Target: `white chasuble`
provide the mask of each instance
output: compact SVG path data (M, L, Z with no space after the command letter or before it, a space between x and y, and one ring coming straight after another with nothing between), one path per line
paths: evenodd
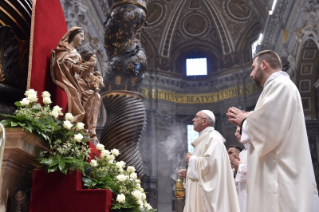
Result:
M184 212L239 212L238 200L228 154L224 144L225 139L212 127L207 128L200 133L200 136L192 143L195 148L192 156L190 159L187 173L186 186L186 201L184 209Z
M245 122L245 129L250 139L250 144L248 152L247 208L247 212L319 212L319 205L318 192L313 169L306 130L304 115L300 94L297 88L286 73L282 72L276 72L267 80L253 112L249 113Z
M238 198L240 209L241 212L246 212L247 192L247 151L249 144L247 143L245 144L245 148L244 150L240 152L239 156L240 160L240 164L239 164L235 179L236 188L237 190Z

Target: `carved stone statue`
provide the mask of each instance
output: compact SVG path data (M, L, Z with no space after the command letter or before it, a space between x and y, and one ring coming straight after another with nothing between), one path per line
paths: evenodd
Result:
M100 96L98 92L100 87L104 86L100 73L94 73L94 67L96 63L96 55L90 52L85 55L86 61L80 56L76 49L81 44L84 39L84 30L80 27L72 27L62 38L57 47L52 53L52 68L51 72L53 79L66 93L68 97L68 107L67 105L68 112L72 113L74 117L73 122L83 122L85 125L85 129L88 133L89 137L96 141L98 140L95 132L98 113L101 102Z

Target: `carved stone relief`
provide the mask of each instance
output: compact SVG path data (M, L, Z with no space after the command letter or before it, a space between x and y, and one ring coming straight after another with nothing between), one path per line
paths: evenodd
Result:
M226 8L227 8L226 10L229 15L236 20L243 20L248 19L251 15L252 13L250 8L245 0L227 0L229 1L225 4L227 5Z
M151 25L152 25L159 21L159 19L161 19L164 12L163 11L163 6L158 3L153 3L149 5L148 6L148 12L149 10L146 21Z
M197 9L201 8L201 6L198 0L191 0L189 5L189 9Z
M192 13L191 15L186 18L183 24L183 28L188 35L197 36L203 34L207 28L207 20L202 16L198 14L193 15Z

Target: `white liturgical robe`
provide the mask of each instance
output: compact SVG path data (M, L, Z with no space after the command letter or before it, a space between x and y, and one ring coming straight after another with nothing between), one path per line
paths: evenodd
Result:
M245 145L245 149L244 150L240 152L239 156L240 160L240 164L239 164L235 179L236 189L237 187L238 198L240 209L241 212L246 212L247 191L246 186L247 188L247 151L249 144L250 143L246 143Z
M186 201L184 209L184 212L239 212L238 200L235 187L228 154L224 145L225 139L212 127L208 127L202 131L199 136L192 144L195 148L192 156L189 161L186 183Z
M243 135L247 133L250 144L248 151L247 209L248 212L319 212L319 205L318 192L313 169L306 130L304 115L300 94L296 86L285 72L276 72L269 77L266 82L256 105L255 110L248 115L243 125L243 131L242 142L247 136Z

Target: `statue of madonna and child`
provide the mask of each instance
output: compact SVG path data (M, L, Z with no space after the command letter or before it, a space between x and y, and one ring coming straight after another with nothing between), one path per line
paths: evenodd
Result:
M96 55L92 52L85 51L82 56L77 52L76 48L81 45L85 35L84 30L80 27L72 27L61 39L56 49L52 51L52 64L51 73L56 84L60 86L66 93L68 97L68 102L67 111L71 113L74 117L73 122L82 122L85 124L84 128L89 137L94 143L98 142L95 130L101 101L101 97L99 94L100 87L104 87L103 80L99 71L93 71L96 64Z

